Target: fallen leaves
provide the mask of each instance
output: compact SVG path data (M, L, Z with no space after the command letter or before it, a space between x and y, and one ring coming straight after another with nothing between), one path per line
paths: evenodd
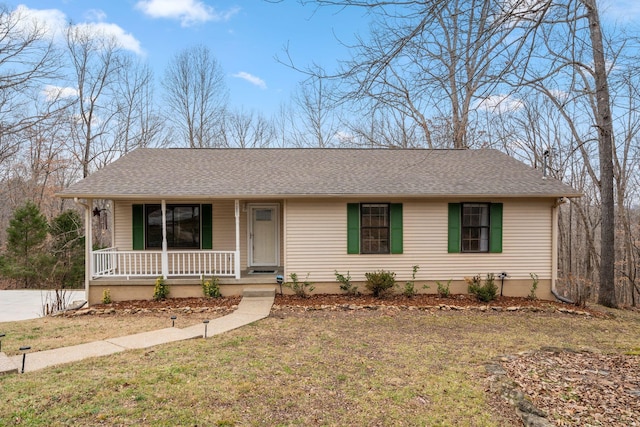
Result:
M576 352L568 350L547 349L535 352L526 352L514 357L503 358L502 364L507 374L531 400L535 406L548 414L549 420L560 426L592 425L597 426L640 426L640 358L636 356L611 354L601 354L594 352Z

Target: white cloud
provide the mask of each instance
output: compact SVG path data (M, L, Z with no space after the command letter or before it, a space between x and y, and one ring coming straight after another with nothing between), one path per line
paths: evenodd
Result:
M34 28L40 28L48 38L60 40L63 36L68 25L68 20L65 14L59 10L53 9L30 9L23 5L19 5L12 14L17 23L18 27L28 32ZM74 25L76 27L91 34L95 34L105 37L113 37L122 48L133 52L137 54L143 54L143 51L138 40L130 33L128 33L117 24L102 22L106 18L106 14L99 10L91 10L86 16L90 19L96 20L98 22L87 22Z
M47 85L43 88L42 93L48 101L52 101L58 99L66 98L70 98L78 96L78 90L74 88L70 87L64 87L51 85Z
M107 16L105 12L99 9L92 9L87 11L84 15L86 20L91 21L96 21L101 22L105 20Z
M41 29L48 38L53 38L60 34L67 24L67 19L64 13L56 9L30 9L23 5L19 5L12 13L12 17L15 21L18 27L25 31L29 31L35 28Z
M237 73L232 75L232 77L234 77L242 79L262 89L267 89L267 86L264 80L258 77L246 72L239 72Z
M85 31L89 34L93 34L105 37L113 37L119 46L126 50L131 51L142 56L143 51L138 40L130 33L124 32L126 31L116 24L100 22L94 23L85 23L74 25L83 32Z
M479 110L487 111L493 113L504 113L516 111L524 107L524 105L521 100L515 98L509 95L494 95L479 101L475 103L474 107Z
M185 27L210 21L227 21L241 9L233 8L223 12L218 12L212 7L199 0L140 0L136 5L143 13L153 18L158 18L175 19L180 20L182 26Z

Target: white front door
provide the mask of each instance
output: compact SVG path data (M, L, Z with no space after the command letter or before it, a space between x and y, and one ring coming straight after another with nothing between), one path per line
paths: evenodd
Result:
M249 205L249 266L277 266L279 261L279 205L275 204L265 205Z

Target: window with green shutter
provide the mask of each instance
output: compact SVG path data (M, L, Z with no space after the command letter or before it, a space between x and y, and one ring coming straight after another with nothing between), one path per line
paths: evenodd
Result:
M497 253L502 253L502 219L503 205L499 203L450 203L448 209L448 252L484 253L488 252Z
M171 249L212 249L212 204L187 204L173 205L167 204L166 209L166 225L167 247ZM145 205L132 205L133 250L156 249L162 248L162 215L161 204L149 204Z
M403 254L403 221L402 204L376 203L348 203L347 208L347 254Z

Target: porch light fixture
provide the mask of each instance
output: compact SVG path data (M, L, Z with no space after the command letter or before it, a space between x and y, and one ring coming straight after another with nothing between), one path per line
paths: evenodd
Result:
M21 373L23 374L25 370L26 352L32 348L29 346L24 346L19 348L19 350L23 352L22 365L21 369Z
M500 296L503 296L503 293L504 279L508 277L508 274L505 272L501 272L498 277L501 279L501 289Z
M0 353L2 350L2 342L1 338L5 337L7 335L4 333L0 333Z
M277 275L276 277L276 281L280 287L280 294L283 295L282 286L284 281L284 277L281 275Z
M93 216L95 217L97 216L102 226L106 231L107 227L107 217L106 213L107 209L100 209L97 207L95 207L92 212ZM102 216L103 211L104 212L104 216L102 218Z
M207 337L207 329L209 321L210 320L204 320L203 322L205 326L204 335L205 340Z
M175 321L177 318L178 317L174 315L170 318L172 321L172 327L176 326L175 325Z

